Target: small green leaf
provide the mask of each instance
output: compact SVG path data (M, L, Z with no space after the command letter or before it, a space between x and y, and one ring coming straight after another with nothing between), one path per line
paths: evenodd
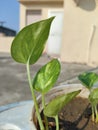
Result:
M84 73L79 75L78 77L79 79L85 87L86 87L90 90L93 86L98 80L98 75L96 73L92 72L84 72Z
M51 18L37 22L29 25L23 28L17 35L13 41L11 47L11 54L14 60L18 62L26 64L29 60L29 64L33 64L38 60L42 53L45 45L46 41L48 38L49 33L51 24L54 18L55 17L51 17Z
M48 92L53 86L57 80L60 73L60 68L61 70L60 63L57 59L54 59L52 60L42 67L37 73L33 81L33 87L35 90L44 94Z
M98 104L98 88L96 88L92 90L89 96L89 101L90 99L91 104L95 105L94 106Z
M50 102L45 108L44 110L44 114L49 117L55 117L66 104L68 103L79 94L81 90L77 90L79 91L75 91L67 94L62 95L58 97L57 97Z

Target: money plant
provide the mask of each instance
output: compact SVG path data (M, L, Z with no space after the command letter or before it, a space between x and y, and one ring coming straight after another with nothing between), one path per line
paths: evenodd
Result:
M23 28L16 36L12 43L11 48L11 55L13 59L17 62L25 64L27 69L26 69L27 71L28 81L35 107L38 121L40 128L40 130L48 130L48 123L47 116L55 118L56 122L56 130L59 130L58 119L58 113L64 105L65 105L75 97L80 91L80 90L66 94L63 95L55 98L53 101L48 104L45 101L45 96L54 85L58 78L60 73L61 68L60 63L58 59L53 59L46 64L41 67L38 71L35 76L31 76L31 70L30 66L36 63L36 61L40 58L42 54L47 40L49 35L51 25L54 18L55 17L53 17L33 23ZM43 123L38 106L37 98L35 94L36 91L40 93L42 98L42 106L44 111L44 115L45 125Z
M88 98L91 104L92 110L92 121L95 121L93 122L98 123L98 107L97 109L98 101L98 88L96 87L95 86L95 85L98 81L98 74L97 74L93 72L85 72L81 74L78 76L78 77L82 84L89 90L89 94Z

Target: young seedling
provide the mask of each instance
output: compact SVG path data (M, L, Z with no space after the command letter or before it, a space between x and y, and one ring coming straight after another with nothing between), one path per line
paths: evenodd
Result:
M29 84L31 91L35 107L40 127L41 130L45 130L45 129L42 122L36 98L34 91L34 88L32 86L32 79L30 73L30 65L35 63L40 57L44 49L44 47L48 38L51 24L54 18L55 17L51 17L51 18L34 23L23 28L17 35L13 41L11 47L11 54L13 59L17 62L21 63L26 64L27 70L27 72Z
M78 76L78 77L82 84L88 89L90 93L88 97L89 100L91 104L92 110L92 121L96 122L97 124L98 122L98 111L97 107L98 103L98 88L94 88L94 85L97 81L98 83L98 75L96 73L92 72L85 72L81 74Z
M89 96L89 99L91 103L92 107L92 121L96 122L97 124L98 122L98 111L97 107L98 103L98 88L96 88L92 90Z
M33 88L37 91L41 93L42 97L42 105L43 109L44 109L46 105L45 100L45 95L54 85L57 80L60 73L61 68L60 65L59 61L56 59L54 59L52 60L45 65L43 66L42 67L37 73L33 81ZM45 123L46 129L44 130L48 130L48 122L46 116L44 117L45 121Z
M49 62L40 69L37 73L32 83L32 78L30 72L30 65L34 64L40 57L44 49L45 44L47 39L48 39L50 29L52 21L53 21L54 17L52 17L45 20L40 21L27 26L20 31L15 38L12 43L11 48L11 54L13 59L17 62L21 63L26 64L28 80L30 89L32 94L32 96L34 103L38 120L40 128L40 130L48 130L48 125L46 116L45 118L46 124L45 128L44 126L41 118L37 100L35 95L35 91L41 92L42 98L43 109L45 109L45 115L47 115L46 110L47 109L45 101L45 95L54 85L60 73L60 64L58 60L56 59L54 59ZM57 111L56 110L58 107L58 111L56 113L55 118L57 126L57 130L59 130L58 123L58 115L57 117L58 112L63 106L63 104L65 104L75 97L80 91L76 91L78 92L71 93L71 95L67 95L67 98L65 95L58 98L60 105L56 104L58 101L55 100L54 102L55 106L53 106L51 111L53 110ZM57 105L59 106L56 107L56 105ZM62 101L63 103L60 102Z
M56 125L56 130L59 130L59 123L58 114L65 105L67 104L80 93L81 90L77 90L79 91L75 91L67 94L62 94L64 95L59 96L54 99L46 106L44 110L44 114L48 117L51 117L55 119Z

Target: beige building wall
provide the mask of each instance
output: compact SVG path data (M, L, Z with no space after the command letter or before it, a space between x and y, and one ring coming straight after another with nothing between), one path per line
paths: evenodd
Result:
M97 52L98 44L97 45L98 38L98 0L64 0L64 23L63 37L62 35L63 39L61 50L61 61L71 62L82 63L86 63L86 64L95 66L98 65L98 57L97 59L98 51ZM54 9L63 9L63 2L62 2L58 4L57 2L61 1L60 0L37 0L39 1L33 0L20 0L20 29L22 29L25 25L26 27L26 11L29 10L37 10L41 9L42 14L41 19L44 19L48 17L48 11ZM52 2L55 1L54 3Z
M78 3L77 4L73 1L75 0L65 0L64 9L64 24L63 41L61 53L61 60L64 61L68 62L85 63L91 65L98 65L98 28L98 1L96 4L96 1L92 0L77 0Z
M28 1L20 0L20 29L22 29L25 25L26 27L26 11L29 10L39 10L40 9L42 13L41 19L44 19L48 17L48 10L55 9L61 9L59 10L63 9L63 2L64 4L63 0L51 0L53 1L49 0L45 0L41 1L42 0L38 1L40 0L37 1L33 0L35 1L31 0L33 1L27 0Z
M25 28L26 22L26 16L25 18L26 11L26 7L24 5L20 4L20 31L24 26Z
M8 37L2 36L4 37L0 37L0 53L6 53L4 52L10 53L10 49L12 41L13 41L14 37Z
M61 12L62 8L63 10L64 4L63 0L33 0L29 1L31 0L27 0L23 1L25 0L20 0L20 29L21 29L27 25L27 11L30 10L41 10L41 19L45 19L48 18L49 11L52 10L60 10ZM48 45L46 45L44 52L49 52L47 51L48 49Z

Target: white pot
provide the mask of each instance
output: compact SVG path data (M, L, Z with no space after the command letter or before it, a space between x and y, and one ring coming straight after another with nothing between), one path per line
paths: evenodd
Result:
M46 96L46 101L47 103L57 96L60 95L74 91L80 90L81 88L81 91L79 95L78 96L85 98L87 98L89 94L89 91L84 87L80 84L66 84L68 85L63 85L55 87L52 89L51 90ZM35 112L35 108L33 105L32 114L32 120L35 119L36 119ZM39 96L38 99L38 104L40 108L40 110L42 110L41 101L41 96ZM35 126L34 121L32 123L32 130L37 130Z

